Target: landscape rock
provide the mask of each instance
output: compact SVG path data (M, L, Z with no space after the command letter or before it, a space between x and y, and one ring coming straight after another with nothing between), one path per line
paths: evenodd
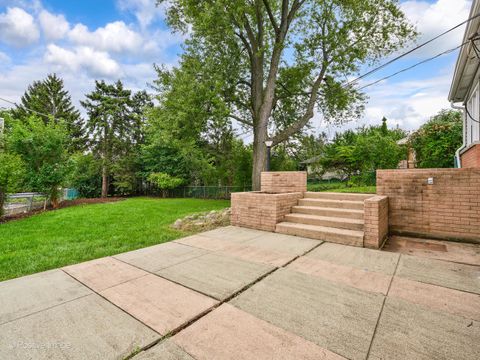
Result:
M213 211L199 213L186 216L184 218L178 219L171 225L174 229L186 231L201 231L213 229L219 227L226 226L230 225L230 219L231 209L229 208L219 210L211 210Z

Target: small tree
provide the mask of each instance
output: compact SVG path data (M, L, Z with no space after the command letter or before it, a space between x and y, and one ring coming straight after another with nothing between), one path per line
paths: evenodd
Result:
M68 166L67 161L67 152L68 136L63 123L45 122L37 117L33 116L23 121L17 121L13 126L12 132L8 139L8 147L10 151L19 155L25 163L26 171L26 178L25 185L32 190L46 193L49 197L54 207L58 207L59 195L59 188L64 182L66 178Z
M454 157L455 151L462 145L462 116L460 112L452 110L443 110L434 116L417 131L411 137L410 142L416 154L417 167L422 168L449 168L454 166Z
M183 184L184 180L180 178L177 178L165 173L153 173L148 176L148 181L149 181L153 183L161 190L162 190L162 196L165 197L167 196L167 190L176 188L177 187Z
M6 194L10 192L14 192L18 190L22 182L23 178L25 174L25 170L23 162L21 158L17 155L0 152L0 216L3 215L3 208L5 202Z

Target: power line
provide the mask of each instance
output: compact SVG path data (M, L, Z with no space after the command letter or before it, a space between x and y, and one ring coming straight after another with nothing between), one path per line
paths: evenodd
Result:
M471 41L468 41L454 48L447 50L432 57L423 60L408 67L402 69L394 73L389 75L370 83L358 88L358 90L361 90L367 87L369 87L378 83L382 81L386 80L399 74L410 70L418 66L433 60L439 57L450 53L462 47L470 42Z
M480 13L479 13L458 24L425 42L402 54L373 69L363 74L347 83L346 86L350 85L357 82L361 79L374 73L402 58L423 47L454 30L475 19L476 18L480 17Z
M54 115L48 115L37 111L23 106L23 108L31 112L39 115L44 116L48 118ZM17 103L14 102L0 97L0 101L1 100L5 102L9 103L16 106L17 107L19 107Z

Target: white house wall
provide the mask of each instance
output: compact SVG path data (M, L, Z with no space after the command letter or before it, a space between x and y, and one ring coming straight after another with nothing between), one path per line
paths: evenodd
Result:
M480 141L480 96L479 85L478 81L473 90L467 103L468 112L471 116L471 117L467 115L466 127L465 131L466 139L466 147L473 143Z

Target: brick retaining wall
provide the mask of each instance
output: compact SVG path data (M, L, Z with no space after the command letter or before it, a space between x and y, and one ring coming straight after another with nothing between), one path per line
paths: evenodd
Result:
M480 169L464 168L460 169L420 169L398 170L377 170L377 195L389 196L389 228L391 233L455 240L468 240L480 242ZM433 184L429 185L427 181L429 177L433 178Z
M284 172L261 172L261 191L268 193L282 193L303 192L307 191L307 172L291 171L286 171Z
M364 247L378 249L381 247L388 234L388 197L384 196L377 196L379 195L369 198L364 201Z
M275 231L275 227L278 222L281 222L286 214L290 213L292 207L297 204L298 200L304 196L302 192L276 194L271 194L259 192L245 192L241 193L232 193L231 198L231 221L232 225L268 231Z

